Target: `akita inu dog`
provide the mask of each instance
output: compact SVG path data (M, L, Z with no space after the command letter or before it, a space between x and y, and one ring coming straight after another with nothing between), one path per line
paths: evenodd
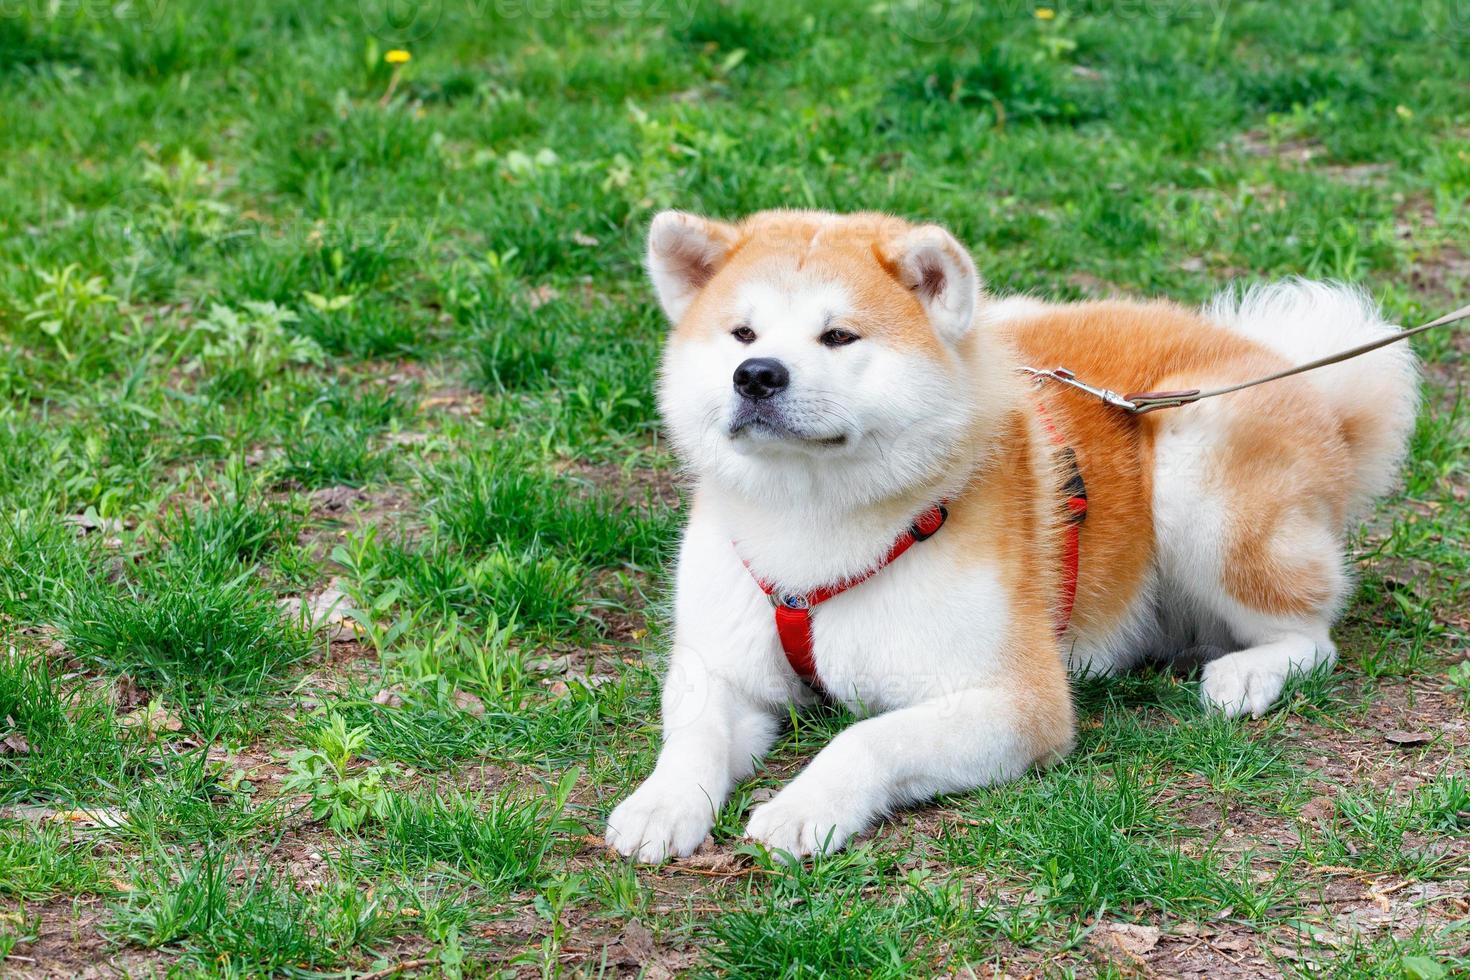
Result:
M748 837L796 856L838 847L898 806L1015 777L1068 752L1075 733L1067 671L1122 671L1146 658L1204 660L1201 693L1206 706L1232 715L1267 711L1291 675L1334 661L1330 629L1348 591L1344 533L1393 482L1417 408L1417 367L1406 343L1291 379L1153 415L1131 416L1073 389L1028 378L1019 368L1066 366L1082 379L1120 391L1192 388L1244 380L1396 330L1359 290L1298 280L1223 296L1200 311L1165 302L1098 301L1064 305L987 295L968 251L944 229L881 216L774 211L729 224L671 211L656 216L648 239L648 273L673 327L663 362L659 404L672 443L696 485L677 565L674 647L663 693L664 746L652 775L609 816L607 843L645 862L690 854L704 839L729 792L770 748L790 705L835 698L861 716L748 821Z

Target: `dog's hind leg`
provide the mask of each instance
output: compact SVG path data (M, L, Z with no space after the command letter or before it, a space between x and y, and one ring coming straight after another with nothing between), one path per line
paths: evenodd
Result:
M1261 637L1274 637L1212 661L1204 667L1200 696L1207 705L1231 717L1247 713L1259 718L1276 702L1289 679L1333 663L1336 657L1336 649L1324 624L1299 631L1283 626L1262 633Z
M1346 493L1337 477L1350 463L1334 419L1301 387L1262 394L1242 391L1233 402L1196 405L1196 412L1161 421L1156 453L1154 503L1158 566L1164 593L1176 606L1178 616L1210 647L1200 692L1205 704L1228 715L1262 715L1278 699L1289 678L1334 661L1337 652L1328 634L1350 584L1342 551Z
M1349 588L1342 534L1393 482L1413 424L1418 397L1417 372L1412 350L1403 343L1295 378L1198 405L1161 422L1156 465L1155 512L1161 556L1169 579L1194 609L1246 647L1213 660L1203 669L1203 701L1228 714L1263 714L1277 698L1289 677L1335 661L1336 650L1328 634ZM1295 280L1219 297L1206 312L1212 319L1276 351L1287 363L1300 363L1395 331L1364 292L1340 285ZM1230 378L1260 372L1242 364Z
M1349 585L1340 536L1328 526L1334 518L1308 499L1272 498L1257 494L1249 500L1235 504L1231 532L1227 534L1220 579L1209 596L1198 599L1223 625L1234 643L1245 646L1205 664L1200 693L1205 704L1231 716L1248 713L1259 718L1276 702L1289 678L1335 662L1336 649L1329 632Z

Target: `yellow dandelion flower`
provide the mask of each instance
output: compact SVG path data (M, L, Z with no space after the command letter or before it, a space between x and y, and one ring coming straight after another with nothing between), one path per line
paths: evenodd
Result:
M412 56L409 51L401 49L394 49L386 52L385 59L386 63L397 65L406 63L410 61Z
M1056 15L1055 9L1043 7L1035 10L1034 13L1035 18L1048 21L1055 19Z

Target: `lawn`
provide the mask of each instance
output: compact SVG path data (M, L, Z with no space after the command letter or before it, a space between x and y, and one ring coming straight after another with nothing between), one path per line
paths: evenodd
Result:
M1427 395L1401 488L1351 544L1360 583L1340 629L1341 664L1294 687L1282 709L1258 721L1224 722L1197 707L1197 678L1158 672L1078 683L1079 748L1054 770L903 813L844 853L790 870L739 839L744 816L850 720L833 711L800 716L762 771L738 791L700 854L658 869L629 866L601 849L602 818L652 767L672 549L688 491L661 439L652 396L663 325L640 269L643 228L668 205L729 217L774 206L883 210L944 223L969 245L992 289L1070 298L1126 293L1200 301L1225 282L1299 274L1364 283L1401 322L1418 323L1470 300L1470 18L1459 0L1299 2L716 2L144 0L121 4L21 2L0 8L0 897L0 971L8 975L510 975L1398 977L1427 980L1470 974L1470 424L1470 330L1421 337Z

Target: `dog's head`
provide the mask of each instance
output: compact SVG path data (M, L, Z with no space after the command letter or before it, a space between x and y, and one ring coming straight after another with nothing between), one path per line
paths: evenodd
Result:
M944 229L875 214L843 216L817 212L763 212L735 225L668 210L653 219L646 262L659 299L673 326L663 363L660 405L672 442L698 476L753 499L798 495L851 504L875 501L937 479L978 423L978 365L985 360L974 326L982 291L974 263L964 247Z

